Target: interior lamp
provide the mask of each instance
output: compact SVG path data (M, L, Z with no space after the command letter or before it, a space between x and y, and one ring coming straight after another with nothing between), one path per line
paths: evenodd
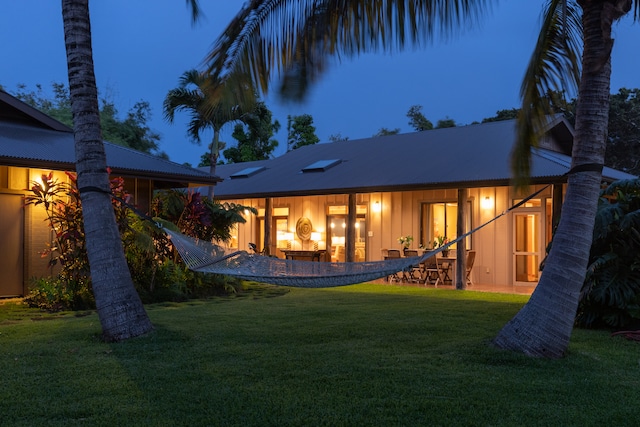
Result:
M318 243L321 239L321 233L317 232L311 232L310 240L313 242L313 250L316 251L318 250Z

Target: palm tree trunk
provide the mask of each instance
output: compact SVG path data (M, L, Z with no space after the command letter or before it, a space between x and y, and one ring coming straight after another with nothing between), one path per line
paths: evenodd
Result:
M62 10L71 102L73 114L77 180L81 194L86 244L90 267L93 290L104 339L111 341L117 341L145 334L153 328L133 284L126 262L111 202L105 152L101 134L97 93L92 56L91 33L88 0L62 0ZM82 191L83 188L100 189L91 191Z
M216 174L216 169L217 163L219 156L219 143L220 129L214 127L214 134L210 150L210 175L213 176ZM210 185L208 189L208 195L209 199L213 199L214 193L214 185Z
M553 358L561 357L566 353L573 328L581 288L583 284L590 251L595 216L601 181L601 171L589 170L573 173L569 177L566 197L557 231L539 283L527 304L499 333L494 342L498 347L518 351L528 355ZM612 41L610 37L611 23L629 11L617 10L607 1L582 1L584 38L583 67L578 97L575 133L572 157L572 167L583 165L603 165L606 144L609 103L611 67L610 58Z

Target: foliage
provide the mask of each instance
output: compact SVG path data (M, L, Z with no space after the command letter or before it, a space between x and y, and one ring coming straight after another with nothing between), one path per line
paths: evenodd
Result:
M602 191L595 223L594 233L586 279L583 287L576 321L577 325L585 327L604 327L620 328L632 326L640 327L640 255L640 191L640 180L616 181Z
M414 239L412 235L408 235L406 236L402 236L397 239L400 244L406 248L409 248Z
M149 103L145 101L138 101L128 112L125 119L121 119L113 100L106 98L101 99L100 118L103 136L106 141L148 153L166 157L166 153L158 152L160 136L149 128L148 123L151 118L151 109ZM72 128L73 126L70 97L68 88L63 83L52 83L53 95L53 101L44 92L41 85L36 85L36 90L27 90L26 86L20 84L17 91L12 95Z
M224 149L225 144L219 141L219 133L226 124L239 121L244 121L247 111L256 103L255 92L250 85L245 84L236 86L217 80L212 76L193 69L186 72L181 76L179 86L169 91L166 96L163 105L165 119L172 123L177 111L186 111L190 117L187 133L192 141L200 145L202 131L211 128L214 132L213 141L208 145L209 151L203 155L199 166L209 166L217 164L220 150ZM244 98L236 96L238 91L249 93L251 95ZM242 98L245 102L239 102Z
M335 134L331 134L328 138L329 141L332 142L348 141L349 139L349 137L343 137L341 133L337 133Z
M399 134L400 132L400 128L388 129L390 128L383 127L379 129L377 133L372 136L374 137L387 136Z
M34 181L25 200L26 205L42 206L45 210L50 227L54 230L54 243L43 252L43 256L49 256L49 266L61 265L60 271L55 278L37 280L26 299L31 305L50 310L57 309L82 309L93 305L89 267L84 241L82 207L76 183L75 175L68 173L69 183L57 181L52 173L43 175L40 182ZM193 272L187 269L173 250L167 236L152 223L133 214L128 207L131 198L124 188L124 180L118 177L110 180L115 217L122 240L129 269L136 288L146 303L165 299L180 300L225 292L234 292L240 281L230 278ZM235 224L246 222L242 214L247 211L258 213L252 208L229 203L220 204L212 202L198 193L174 191L160 192L153 202L157 222L192 236L210 240L227 241Z
M63 310L78 310L89 309L95 307L95 303L89 281L84 279L76 280L64 280L60 277L48 278L44 278L32 279L29 293L22 301L30 307L33 307L48 311L55 312Z
M423 107L420 104L411 106L406 115L409 119L409 125L416 131L421 132L419 131L432 130L433 128L433 123L426 118L421 111Z
M439 235L441 236L436 236L436 239L433 244L434 249L437 248L441 247L449 243L449 238L445 236Z
M437 121L436 128L438 129L443 128L447 128L456 127L456 124L454 119L447 118L445 119L441 119Z
M627 172L636 175L640 175L640 89L631 89L621 88L618 93L610 95L610 107L608 127L608 137L605 157L607 165Z
M154 199L152 209L154 215L176 224L181 233L206 240L226 241L230 239L232 230L235 224L247 222L243 215L245 211L257 214L255 208L232 203L215 203L197 192L174 190L165 190L157 193Z
M313 125L313 119L311 115L307 114L304 114L296 116L287 115L287 150L289 151L308 145L313 145L319 142L319 139L315 133L316 129Z
M260 101L255 106L252 112L248 113L245 119L245 124L236 124L232 133L232 137L238 141L237 146L228 148L222 153L229 163L237 163L258 160L265 160L271 157L272 153L278 145L278 141L272 137L280 128L280 124L277 120L273 121L271 112L264 102Z
M43 206L47 216L46 220L53 233L53 242L41 254L42 258L49 257L48 265L52 268L58 264L61 266L60 277L67 281L85 281L89 276L89 265L85 245L82 212L80 205L80 195L77 189L75 175L70 173L65 174L70 182L61 182L53 177L53 172L41 175L41 181L32 181L29 195L25 195L25 205Z
M495 116L483 119L481 123L494 122L499 121L516 119L520 110L516 108L510 109L505 109L497 111Z

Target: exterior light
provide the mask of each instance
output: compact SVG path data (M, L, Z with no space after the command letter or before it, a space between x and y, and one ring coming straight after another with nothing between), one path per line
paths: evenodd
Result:
M481 200L481 208L485 210L488 210L493 208L494 206L493 200L491 197L487 196L485 198Z
M373 203L372 210L373 212L377 213L381 212L381 203L379 201L375 201L377 202Z

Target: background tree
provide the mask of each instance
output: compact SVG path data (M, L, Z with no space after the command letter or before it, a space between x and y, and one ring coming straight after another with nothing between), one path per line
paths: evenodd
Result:
M437 121L436 127L437 129L444 128L456 127L456 125L455 120L448 118L444 119L442 119Z
M374 137L386 136L399 134L400 132L400 128L388 129L390 128L383 127L381 128L380 128L376 134L372 135Z
M482 119L482 123L494 122L499 121L516 119L520 109L514 108L509 109L505 109L497 111L495 116Z
M148 123L151 118L151 109L149 103L145 101L139 101L128 112L125 119L120 119L115 103L112 99L102 98L100 104L100 119L103 137L108 142L131 148L143 152L166 158L166 153L160 152L158 144L160 136L149 128ZM72 128L73 124L69 91L63 83L52 83L53 99L49 98L44 92L41 85L36 85L36 90L28 90L25 85L20 85L14 94L17 98Z
M608 126L608 138L605 158L608 166L623 170L634 175L640 175L640 89L631 89L621 88L617 94L611 94L611 101Z
M640 327L640 258L638 254L640 250L640 180L615 181L601 192L594 230L594 235L586 278L582 291L575 324L585 327L636 328Z
M319 142L319 139L316 134L316 129L313 125L313 119L311 115L307 114L304 114L296 116L287 115L287 152L307 145L313 145Z
M272 113L263 101L259 101L251 112L247 114L244 120L244 124L236 124L232 133L232 137L238 141L237 146L226 149L223 154L229 163L237 163L258 160L265 160L271 157L272 153L278 145L278 141L272 137L280 130L280 123L272 118Z
M190 119L187 132L191 140L197 144L201 141L200 137L202 132L209 128L213 130L213 138L209 146L209 160L201 159L201 165L210 167L210 175L215 174L221 148L220 139L220 131L226 124L244 120L247 110L251 108L255 100L255 92L250 85L245 83L239 84L235 81L233 87L226 83L230 80L223 81L217 80L211 76L193 69L183 73L178 87L169 91L164 100L164 109L165 119L172 123L177 111L185 111L189 113ZM245 92L244 103L240 104L234 91ZM209 198L213 196L213 186L210 186ZM245 94L252 94L253 98Z
M414 130L419 132L433 129L433 123L426 118L421 111L423 107L420 104L411 106L406 115L410 119L409 124Z
M345 141L349 140L349 137L343 137L340 132L335 134L331 134L328 138L329 141L332 142Z
M530 172L531 151L543 133L552 109L546 95L551 90L578 91L572 165L562 215L544 271L533 295L525 306L500 332L494 341L496 346L535 356L560 357L566 353L572 330L580 292L585 276L591 242L606 141L611 71L612 24L628 13L634 4L636 13L640 10L640 0L548 0L543 15L541 30L521 87L522 111L517 120L519 138L515 145L512 166L518 185L523 186ZM210 72L221 75L240 70L250 75L264 92L273 78L266 70L297 80L296 88L306 88L320 76L329 58L352 57L364 52L397 50L435 40L436 36L452 34L462 28L468 28L494 2L461 0L454 1L412 2L409 8L403 0L390 1L354 0L349 2L253 0L242 9L215 43L208 57Z

